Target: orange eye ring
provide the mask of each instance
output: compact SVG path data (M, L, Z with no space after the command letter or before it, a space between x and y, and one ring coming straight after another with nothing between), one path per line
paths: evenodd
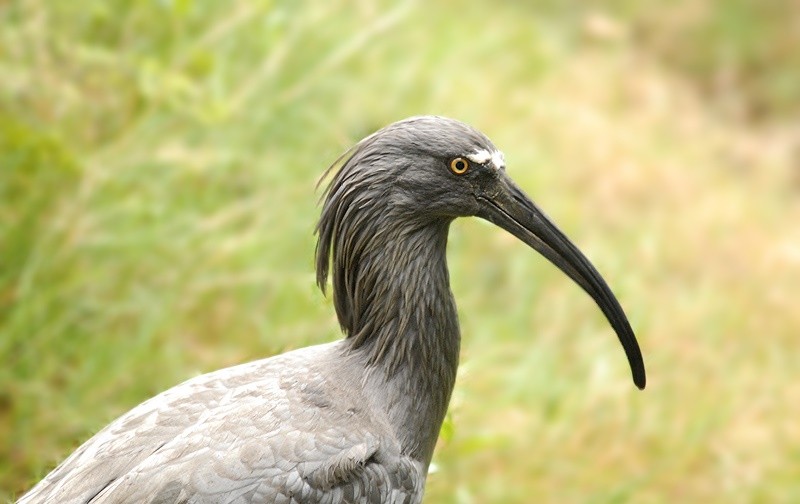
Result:
M464 158L458 157L451 160L449 165L451 170L458 175L464 174L468 170L469 166L469 162Z

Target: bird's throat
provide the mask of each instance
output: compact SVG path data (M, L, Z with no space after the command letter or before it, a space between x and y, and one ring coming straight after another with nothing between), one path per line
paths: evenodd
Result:
M364 301L360 305L361 313L354 313L354 320L370 321L363 326L354 325L347 341L349 350L365 364L365 381L370 382L371 390L381 390L374 398L376 408L385 411L389 421L396 431L403 450L419 460L429 463L440 427L446 413L457 370L460 345L460 334L455 304L450 288L446 257L446 247L449 221L387 234L359 266L356 285L369 286L372 292L356 293Z

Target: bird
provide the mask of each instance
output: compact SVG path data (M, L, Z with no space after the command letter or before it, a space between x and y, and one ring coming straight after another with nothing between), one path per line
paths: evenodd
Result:
M19 504L50 503L252 504L269 503L421 503L428 470L456 379L461 339L455 301L450 286L446 252L450 224L458 217L476 216L501 227L548 259L593 298L622 343L636 387L645 388L645 367L637 339L618 300L594 266L507 174L504 155L480 130L454 119L438 116L416 116L387 125L352 146L326 170L315 254L316 280L324 295L330 278L333 302L344 337L333 342L307 347L194 377L136 406L91 437L19 500Z

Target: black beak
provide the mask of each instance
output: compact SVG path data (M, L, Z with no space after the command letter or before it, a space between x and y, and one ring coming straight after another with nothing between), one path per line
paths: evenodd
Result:
M644 389L646 384L646 375L642 356L637 340L622 308L605 281L585 256L558 228L504 173L499 172L497 190L478 198L481 204L481 209L477 215L505 229L540 253L567 275L594 299L617 334L628 359L634 383L640 389Z

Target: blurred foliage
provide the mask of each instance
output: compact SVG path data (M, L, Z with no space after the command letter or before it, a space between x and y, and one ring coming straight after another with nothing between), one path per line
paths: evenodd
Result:
M510 172L581 246L613 285L640 336L650 375L649 390L639 394L628 381L623 355L601 316L575 286L507 235L468 219L452 226L450 266L465 339L460 376L428 483L427 502L788 502L800 501L800 400L796 300L800 294L800 208L798 11L791 2L744 0L725 2L475 2L454 6L433 3L244 1L215 3L183 0L52 2L21 0L0 3L0 363L0 500L17 496L99 428L137 403L197 373L339 337L332 306L315 288L312 261L317 176L350 144L388 122L419 113L448 114L476 125L505 150Z
M553 3L549 12L555 12L561 20L567 19L568 32L579 38L589 34L601 39L621 41L633 48L642 49L672 70L683 76L712 102L719 112L741 119L763 121L794 118L800 113L800 58L799 7L793 2L781 0L679 1L668 3L646 1L614 0L587 6L585 2L570 1Z
M789 119L800 113L800 50L799 12L796 3L779 0L755 1L749 0L736 0L722 3L696 2L683 1L664 9L651 9L646 11L638 4L637 20L638 33L645 45L668 63L682 72L724 111L751 120Z

